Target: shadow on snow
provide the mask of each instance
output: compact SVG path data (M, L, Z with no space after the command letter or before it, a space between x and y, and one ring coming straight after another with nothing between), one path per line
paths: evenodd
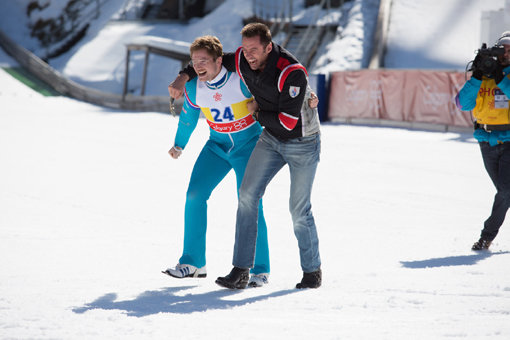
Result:
M473 265L480 261L492 256L496 255L509 254L509 251L499 252L484 251L471 255L452 256L448 257L438 258L433 258L425 260L413 261L401 261L402 266L408 268L417 269L424 268L445 267L452 266Z
M240 300L232 300L222 299L237 295L244 290L229 290L225 289L199 294L174 295L177 293L189 289L195 288L195 286L185 286L183 287L171 287L156 291L148 291L144 292L132 300L120 301L116 301L117 297L117 293L109 293L82 307L73 308L73 312L81 314L93 309L116 310L126 311L128 316L142 317L159 313L168 313L187 314L195 312L202 312L213 309L227 309L241 306L275 297L284 296L299 291L295 289L284 290Z

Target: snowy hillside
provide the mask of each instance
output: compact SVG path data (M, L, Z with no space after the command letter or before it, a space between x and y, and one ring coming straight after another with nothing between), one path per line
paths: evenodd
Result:
M268 223L272 270L269 284L262 288L231 291L218 287L213 280L231 269L236 201L234 177L231 173L212 195L209 204L207 279L178 280L159 273L177 262L182 248L184 198L192 166L208 134L207 125L201 121L181 159L173 160L166 153L173 142L178 118L158 113L135 114L101 108L62 97L42 97L0 70L0 160L0 258L0 339L222 339L240 336L244 339L452 339L508 339L510 335L510 224L505 223L490 252L476 253L469 251L490 209L494 190L484 170L478 148L469 135L412 131L401 129L322 125L322 154L313 193L313 210L318 225L324 284L317 290L294 290L301 277L297 248L287 207L289 181L287 168L277 175L266 191L264 207ZM0 63L5 66L13 63L0 51Z
M102 8L100 17L91 23L91 27L84 38L68 52L61 56L49 60L49 64L71 79L81 84L108 92L121 93L125 74L124 70L126 53L125 45L142 36L151 36L174 39L190 43L198 36L206 34L218 35L226 51L234 51L240 44L240 31L243 26L242 19L253 16L251 2L228 0L202 19L192 19L188 24L165 22L116 21L123 6L124 0L111 0ZM379 0L354 0L344 5L345 14L349 18L342 18L338 9L330 12L323 10L319 16L319 24L337 24L341 21L347 22L347 27L339 29L337 36L345 37L336 53L325 43L320 51L316 67L311 67L309 71L325 72L341 69L358 69L368 64L368 54L371 48L373 27L376 20ZM13 4L0 3L0 28L20 44L39 55L44 55L45 51L29 33L24 12L27 0L15 0ZM146 95L167 95L167 84L173 79L180 69L180 62L159 56L151 55L148 75ZM142 51L134 53L131 59L129 93L140 94L144 55ZM305 9L303 0L295 1L294 16L296 24L307 25L317 12L317 7ZM367 24L362 23L367 19Z
M326 124L322 125L322 152L312 198L314 214L318 227L324 284L319 289L295 290L295 285L301 278L298 250L288 211L289 170L283 169L269 186L263 201L268 227L272 271L267 287L230 292L214 284L215 277L227 274L231 267L236 206L235 181L232 173L217 187L209 202L207 278L180 280L163 275L160 271L176 264L182 249L184 200L191 169L208 135L208 125L201 120L183 155L176 161L167 155L177 129L178 117L156 113L136 113L107 109L62 97L45 97L23 85L0 68L0 323L0 339L363 339L402 340L479 339L503 340L510 339L510 222L506 221L489 252L475 253L470 250L490 210L495 191L483 167L480 152L470 134L432 132ZM121 79L124 51L121 46L135 36L146 34L165 36L180 34L188 40L221 16L213 12L209 18L189 24L197 30L188 32L181 26L108 24L53 64L74 79L98 88L116 89ZM424 25L434 19L425 18L423 3L436 5L436 16L452 1L467 11L483 2L476 0L411 1L394 0L395 8L407 17L395 16L393 46L403 41L404 31L398 22L412 16L413 29L407 32L424 37ZM426 44L408 47L415 54L398 53L388 57L419 61L423 67L431 65L464 66L452 47L452 61ZM240 22L229 19L220 32L229 49L239 42ZM10 33L28 44L14 17L6 17L5 4L18 2L0 2L0 29L10 23ZM0 49L0 66L4 68L18 65ZM167 83L151 74L152 92L166 87ZM229 0L229 10L243 16L246 9ZM174 74L172 67L162 63L158 73Z
M476 50L481 46L480 36L482 11L496 11L504 8L505 0L427 0L423 1L401 0L393 0L392 4L385 67L390 68L411 68L442 69L464 71L467 62L474 59ZM490 46L494 45L495 41L485 41Z
M62 56L48 60L50 64L69 78L81 84L108 92L121 93L124 79L125 45L142 36L153 36L183 41L189 43L196 37L205 34L217 35L223 43L225 51L233 51L240 43L239 31L242 27L242 19L252 15L251 2L227 0L203 19L192 19L188 24L176 23L155 23L135 21L117 21L124 6L124 0L103 1L99 16L92 21L86 36L73 48ZM475 50L480 46L481 11L503 9L505 0L429 0L425 1L393 0L389 26L387 52L384 61L386 68L407 68L440 69L463 71L468 61L473 59ZM309 68L312 73L326 73L342 70L354 70L367 67L373 45L373 32L377 18L379 0L354 0L344 5L343 11L321 12L318 24L340 24L335 40L322 44L313 65ZM27 26L26 7L29 0L14 0L0 2L0 28L19 43L39 55L44 55L45 51L32 36ZM146 95L166 95L168 82L173 79L180 68L180 62L159 56L151 56ZM131 59L129 93L140 94L144 54L138 51ZM294 1L294 19L297 24L306 24L315 16L316 8L304 9L304 0ZM57 16L57 5L43 10L46 17ZM36 18L34 13L31 20Z

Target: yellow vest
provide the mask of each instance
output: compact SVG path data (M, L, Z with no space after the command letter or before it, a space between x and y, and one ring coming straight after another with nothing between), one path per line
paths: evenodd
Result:
M476 120L479 124L496 125L510 124L510 115L509 100L502 90L497 87L495 80L484 77L476 100L476 105L473 111L473 114Z

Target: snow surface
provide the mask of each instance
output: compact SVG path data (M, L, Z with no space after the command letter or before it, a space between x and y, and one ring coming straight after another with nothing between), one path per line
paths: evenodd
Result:
M393 0L392 4L385 67L390 68L417 68L446 69L464 71L467 62L473 59L481 45L480 36L482 11L495 11L504 8L505 0L424 0L420 1L404 0ZM485 41L490 46L494 45L495 41Z
M213 280L231 270L236 203L234 174L230 173L209 199L208 278L177 280L159 273L177 262L182 249L184 199L192 166L208 135L208 125L201 120L182 157L175 161L166 154L176 133L178 118L158 113L137 113L112 110L61 97L43 97L0 70L0 296L0 339L223 339L228 338L260 339L510 339L510 227L506 221L489 252L476 253L469 250L490 210L495 190L485 172L478 147L470 134L433 132L327 124L322 125L322 153L313 193L313 211L318 225L324 284L317 290L294 290L301 277L297 246L287 208L289 184L287 168L279 173L268 187L264 202L269 231L272 271L269 284L263 288L231 291L218 287ZM94 63L107 59L108 53L83 44L62 58L71 71L75 54ZM146 30L141 26L127 32L120 25L109 25L98 33L115 44ZM99 66L89 74L97 83L115 77L115 70ZM15 62L0 50L0 66L16 66Z
M265 288L230 291L216 286L213 279L230 272L234 233L236 201L234 176L231 172L212 195L209 203L208 278L176 280L159 272L176 263L182 249L184 198L192 166L208 135L208 125L202 120L180 160L172 160L166 153L173 141L179 118L157 113L138 114L107 109L61 97L42 97L0 70L0 157L2 164L0 171L0 338L5 339L222 339L227 338L264 339L508 339L510 335L510 226L505 223L490 252L476 253L469 251L491 206L494 190L483 168L478 146L469 135L323 124L322 154L313 194L313 210L318 224L324 281L322 287L316 290L294 290L301 277L297 248L287 207L289 181L287 168L275 177L265 196L265 212L268 223L272 266L270 282ZM2 64L9 60L0 52Z

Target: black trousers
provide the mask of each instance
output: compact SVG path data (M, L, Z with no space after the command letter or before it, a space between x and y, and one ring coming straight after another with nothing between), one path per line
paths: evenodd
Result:
M492 181L496 188L497 192L494 199L491 215L484 223L484 227L481 233L481 237L487 240L492 241L498 233L500 228L504 221L507 212L510 207L510 143L499 144L495 146L491 146L486 142L479 143L483 159L484 165Z

